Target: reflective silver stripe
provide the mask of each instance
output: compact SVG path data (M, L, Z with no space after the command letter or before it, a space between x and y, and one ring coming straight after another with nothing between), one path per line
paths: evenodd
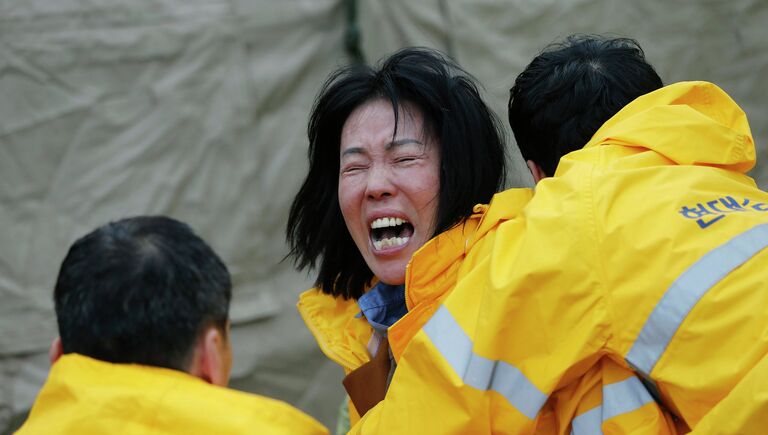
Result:
M653 401L652 397L638 378L632 377L623 381L603 386L603 404L574 418L572 422L572 435L592 435L602 434L602 423L616 416L632 412Z
M653 399L639 379L634 376L623 381L603 386L603 421L608 420L618 415L634 411L640 408L646 404L653 401Z
M602 407L598 406L574 418L572 422L572 426L571 435L602 435Z
M473 343L453 317L447 308L441 305L423 329L439 352L465 384L480 390L489 390L496 391L507 399L511 405L531 420L535 419L539 411L547 399L547 395L542 392L526 378L524 374L515 367L502 361L491 360L474 353L472 349Z
M684 319L707 291L759 252L768 246L768 224L761 224L735 237L726 243L712 250L691 266L671 285L651 313L626 357L627 362L646 375L650 374Z

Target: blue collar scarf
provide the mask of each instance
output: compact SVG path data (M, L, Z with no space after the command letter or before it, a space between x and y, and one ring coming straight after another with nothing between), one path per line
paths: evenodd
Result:
M388 328L407 313L407 308L405 300L405 296L404 285L390 285L380 282L372 288L358 299L357 303L361 310L361 315L363 315L371 326L382 335L386 336Z

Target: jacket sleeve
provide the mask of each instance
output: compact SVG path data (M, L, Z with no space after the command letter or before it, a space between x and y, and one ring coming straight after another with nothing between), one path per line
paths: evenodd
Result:
M603 277L602 259L597 251L591 180L591 166L585 165L566 179L551 178L539 182L536 193L520 218L503 223L500 227L489 266L489 279L482 297L473 344L473 352L494 364L493 374L489 387L492 407L508 405L516 411L494 414L500 426L508 426L511 413L535 421L543 406L555 392L578 381L606 352L606 344L613 334L612 325Z
M441 434L531 433L540 419L535 415L531 418L515 409L511 403L503 400L495 402L492 396L500 394L490 388L495 362L476 354L473 349L472 339L475 335L481 301L478 289L487 279L490 257L486 257L475 265L457 284L453 292L446 298L426 324L412 339L401 355L391 384L384 400L370 410L352 429L352 434L406 433Z
M436 364L421 374L428 377L415 377L411 366L402 366L401 378L387 398L369 411L350 433L355 434L404 433L476 434L491 433L535 433L589 435L597 433L621 435L625 434L672 435L684 432L684 428L678 428L669 413L654 401L631 370L604 356L575 382L554 392L532 421L514 420L518 411L501 402L492 406L492 396L498 393L451 383L449 374L441 364Z

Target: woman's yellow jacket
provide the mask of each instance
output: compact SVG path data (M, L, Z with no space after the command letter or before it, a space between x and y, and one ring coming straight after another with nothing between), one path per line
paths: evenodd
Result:
M768 197L745 173L754 166L755 151L745 113L719 88L706 82L685 82L669 86L635 100L607 122L583 149L564 156L554 177L540 182L532 199L516 216L498 224L489 254L479 257L401 354L399 364L385 400L368 412L352 433L660 433L692 430L702 433L765 433L768 427L768 227Z

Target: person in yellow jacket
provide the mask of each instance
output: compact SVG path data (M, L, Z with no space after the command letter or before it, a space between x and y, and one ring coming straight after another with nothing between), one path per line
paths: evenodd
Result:
M397 357L410 339L437 307L437 303L451 286L439 284L419 292L405 291L406 280L420 280L435 277L451 281L469 241L477 230L483 209L473 212L474 205L487 202L503 185L505 173L505 150L498 121L481 98L473 79L464 70L435 50L408 47L389 56L377 68L354 64L334 72L321 90L312 111L309 126L309 172L291 207L286 233L299 269L317 267L316 287L301 295L297 308L325 354L353 375L344 382L354 402L355 394L348 380L359 379L365 401L349 407L350 421L357 422L359 410L364 410L382 398ZM406 265L420 248L410 268L420 270L406 275ZM427 247L425 243L438 234L437 239Z
M739 107L719 88L704 81L675 84L637 99L606 123L583 149L563 157L554 178L542 181L522 218L524 230L509 234L528 257L524 260L497 242L485 306L479 316L491 325L504 321L503 333L527 325L548 324L540 333L511 334L502 349L489 335L480 334L474 342L476 352L491 351L488 357L518 368L543 396L577 379L596 357L606 355L638 372L648 392L691 429L768 353L768 345L763 338L768 329L768 294L763 289L768 198L745 173L754 166L755 152L746 117ZM555 347L541 340L554 337L564 345ZM746 397L742 405L749 409L754 399ZM527 252L536 246L547 246L552 249ZM549 245L567 235L568 243Z
M479 279L462 279L404 351L386 399L371 410L352 432L383 433L401 428L429 433L653 433L692 431L696 433L764 433L768 408L766 357L768 353L768 297L764 276L768 242L768 197L745 173L754 166L755 152L745 113L719 87L707 82L680 82L635 99L601 126L584 148L563 156L554 176L538 182L535 195L518 216L499 225L491 254L480 262ZM578 142L563 142L584 124L577 114L592 116L611 100L601 93L627 83L611 75L611 66L594 57L574 57L572 61L608 81L580 81L576 87L563 86L563 72L575 65L544 53L519 76L511 94L510 115L516 138L535 175L548 175L546 156L558 158L557 143L575 147ZM544 121L554 113L569 122L548 126ZM663 421L652 408L658 404L664 412ZM555 90L548 98L540 98L546 89ZM539 98L524 94L535 89ZM527 127L534 135L519 134Z
M209 246L185 224L166 217L141 216L108 223L74 242L62 264L53 294L60 336L52 342L50 354L53 368L18 434L126 433L133 434L327 434L328 430L312 418L280 401L227 389L231 363L231 351L228 338L231 283L227 268Z

